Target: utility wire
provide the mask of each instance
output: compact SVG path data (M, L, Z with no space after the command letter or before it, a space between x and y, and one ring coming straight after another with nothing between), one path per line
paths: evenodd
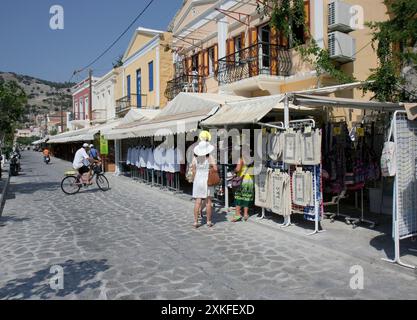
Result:
M137 21L147 10L154 1L155 0L150 0L143 10L139 13L136 17L129 25L117 38L107 49L106 48L102 54L101 54L86 66L79 70L74 71L74 72L70 79L71 81L75 74L82 72L93 65L94 64L106 54L129 30Z

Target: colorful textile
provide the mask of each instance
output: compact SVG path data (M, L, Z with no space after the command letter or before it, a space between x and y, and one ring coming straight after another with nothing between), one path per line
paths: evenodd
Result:
M238 176L243 177L242 183L240 187L235 191L235 205L246 208L252 207L254 203L255 193L254 186L253 167L249 167L244 165L238 174Z

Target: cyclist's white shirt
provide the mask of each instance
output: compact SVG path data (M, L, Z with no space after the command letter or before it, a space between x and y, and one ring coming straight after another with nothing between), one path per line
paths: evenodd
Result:
M79 169L84 166L83 161L84 159L88 159L89 157L84 148L81 148L76 152L73 163L73 168L75 169Z

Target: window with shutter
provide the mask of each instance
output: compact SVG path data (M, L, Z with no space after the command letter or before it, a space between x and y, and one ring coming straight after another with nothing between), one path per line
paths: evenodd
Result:
M214 74L215 70L215 55L214 50L215 52L215 47L210 47L208 50L207 54L208 62L208 75L212 76Z
M214 50L214 71L217 75L218 69L218 44L215 44L214 48L213 52Z
M149 82L149 92L152 92L154 89L154 74L153 61L152 61L148 63ZM138 93L139 95L139 92Z

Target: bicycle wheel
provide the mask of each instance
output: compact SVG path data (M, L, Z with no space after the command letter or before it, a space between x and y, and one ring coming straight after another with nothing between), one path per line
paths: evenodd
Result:
M96 179L97 186L103 191L108 191L110 187L107 178L102 174L97 174Z
M61 183L61 187L62 191L66 194L71 195L75 194L79 192L81 188L81 183L80 185L77 181L77 178L74 176L69 176L65 178L64 178Z

